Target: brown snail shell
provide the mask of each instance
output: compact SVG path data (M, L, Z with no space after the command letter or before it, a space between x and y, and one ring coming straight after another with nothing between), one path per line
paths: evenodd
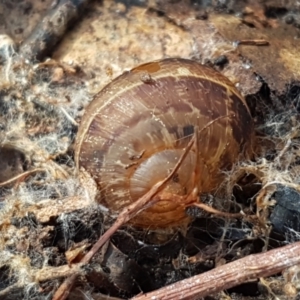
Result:
M230 168L237 159L250 153L253 133L253 125L251 115L244 99L228 79L216 71L191 60L175 58L152 62L141 65L117 77L98 94L87 108L81 123L76 141L75 160L78 167L83 167L92 175L99 187L99 201L113 211L117 212L143 195L155 184L165 178L176 164L197 129L197 153L193 150L189 151L177 173L164 189L160 201L137 216L131 222L137 226L146 227L163 227L185 223L189 219L185 213L185 206L189 203L179 203L171 198L164 199L164 195L177 195L184 199L193 191L192 173L196 170L201 173L197 188L200 193L212 192L217 189L223 179L222 170Z

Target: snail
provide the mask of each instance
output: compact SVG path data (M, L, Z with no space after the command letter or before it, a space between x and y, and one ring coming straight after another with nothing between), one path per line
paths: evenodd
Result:
M196 146L189 151L176 173L159 194L160 200L133 218L132 224L138 227L162 228L188 223L189 219L184 210L191 200L189 196L195 188L198 194L215 192L224 179L224 170L231 168L238 158L250 155L253 137L253 123L249 109L244 99L230 81L217 71L192 60L176 58L170 58L144 64L124 73L115 79L100 91L86 109L79 128L75 144L75 162L78 168L83 167L95 180L99 189L99 202L114 212L118 212L147 193L152 186L168 176L182 155L192 138L196 136ZM196 181L192 179L194 173L199 174Z

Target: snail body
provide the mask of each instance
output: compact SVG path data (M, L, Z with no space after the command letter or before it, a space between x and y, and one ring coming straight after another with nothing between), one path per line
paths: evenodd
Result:
M162 227L178 225L188 221L185 211L191 193L196 186L198 193L206 193L215 191L223 180L222 170L229 169L239 156L246 156L250 153L253 130L251 115L244 99L228 79L216 71L191 60L173 58L148 63L137 67L116 78L101 91L88 106L84 115L78 132L75 149L75 161L77 166L86 169L95 180L99 188L99 202L113 211L117 212L147 193L156 183L165 179L177 163L191 139L197 134L196 146L191 149L175 174L160 193L160 201L145 210L132 220L134 225L142 227ZM192 176L195 172L199 174L196 184ZM180 203L174 199L183 199Z

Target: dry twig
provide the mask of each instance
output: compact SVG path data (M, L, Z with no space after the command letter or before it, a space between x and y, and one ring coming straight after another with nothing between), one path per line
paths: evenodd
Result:
M199 297L203 297L214 294L238 285L242 283L262 277L267 277L281 272L287 268L294 265L300 264L300 242L295 243L263 253L250 255L246 257L221 266L202 274L186 279L152 292L134 297L132 300L139 300L162 299L166 300L179 299L186 300L199 299Z
M249 40L251 39L247 40L246 39L244 40L240 40L236 42L238 46L239 45L245 45L262 46L267 46L271 44L266 40L262 39L261 40L259 39Z
M90 250L83 258L80 263L85 264L89 263L92 258L97 252L112 235L124 224L130 220L138 214L150 206L151 206L160 200L160 197L155 197L165 186L178 170L187 155L195 142L195 135L189 143L184 152L180 158L172 171L164 180L157 183L143 196L140 199L124 208L124 210L119 214L117 219L114 223L99 239ZM76 279L80 272L74 272L74 274L67 278L62 284L53 296L52 300L63 300L67 298L74 284Z
M203 203L194 203L190 206L194 206L199 208L207 212L221 217L232 218L241 218L245 217L245 214L241 213L233 213L223 212L216 209L210 206Z
M35 168L37 169L30 170L17 175L10 179L3 182L0 182L0 187L6 186L11 184L15 182L22 181L27 177L36 173L41 172L46 172L46 169L40 168Z

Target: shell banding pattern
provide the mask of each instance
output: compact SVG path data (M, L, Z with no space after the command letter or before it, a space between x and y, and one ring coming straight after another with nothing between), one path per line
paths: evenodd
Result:
M76 144L75 159L78 167L83 167L93 176L99 187L99 201L113 211L117 212L143 195L155 184L164 179L171 171L197 129L197 154L194 149L189 152L173 179L167 185L164 190L165 194L180 196L184 199L193 189L192 175L195 170L201 174L197 184L200 193L212 192L219 186L223 179L221 170L230 168L239 156L246 156L251 149L253 127L251 115L244 99L228 79L216 71L191 60L173 58L157 61L139 66L119 76L103 89L88 106L79 129ZM164 199L162 195L162 200L150 207L133 219L135 225L145 227L163 227L181 224L189 220L185 213L185 203Z

